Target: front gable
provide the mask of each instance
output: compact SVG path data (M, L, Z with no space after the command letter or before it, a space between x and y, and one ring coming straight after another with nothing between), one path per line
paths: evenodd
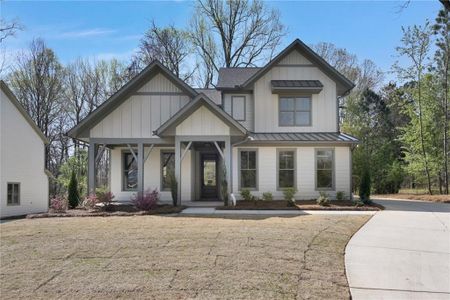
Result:
M214 135L221 136L230 135L230 127L226 124L213 113L205 106L200 106L197 110L193 112L190 116L180 123L176 128L176 135L181 136Z
M313 65L313 63L309 60L297 50L293 50L295 51L292 51L279 61L278 66L287 65Z

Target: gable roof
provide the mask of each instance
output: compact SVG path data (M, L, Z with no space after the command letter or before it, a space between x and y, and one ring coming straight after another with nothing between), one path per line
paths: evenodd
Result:
M251 85L285 57L293 50L298 50L309 60L337 83L337 89L338 95L343 95L349 91L356 85L352 82L328 63L325 60L299 39L297 39L294 41L282 51L274 58L262 68L258 69L252 76L243 82L238 85L242 89L249 89Z
M220 90L229 89L234 89L239 86L250 78L262 68L248 67L244 67L242 68L219 68L218 80L216 88Z
M182 80L176 76L160 62L155 60L151 63L138 74L129 81L108 99L90 114L83 119L80 123L68 131L67 135L75 138L78 137L88 129L94 126L109 113L119 106L122 103L134 92L144 85L149 80L154 76L159 73L166 75L168 79L184 92L191 97L194 97L198 95L196 91Z
M21 104L17 98L7 85L3 80L0 80L0 87L7 97L22 115L32 128L38 135L44 143L44 144L48 144L50 142L33 120Z
M184 121L188 116L194 112L203 105L205 106L213 113L224 122L231 127L234 128L246 136L247 130L238 122L234 119L204 94L202 93L197 96L196 98L187 104L173 116L158 128L154 133L159 136L163 135L168 129L178 125Z

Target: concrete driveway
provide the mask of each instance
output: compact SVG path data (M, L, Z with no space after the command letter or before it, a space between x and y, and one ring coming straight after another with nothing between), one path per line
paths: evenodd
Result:
M445 204L417 201L387 200L374 200L386 207L386 210L376 214L354 235L346 247L345 262L347 275L351 292L353 299L450 299L450 204Z

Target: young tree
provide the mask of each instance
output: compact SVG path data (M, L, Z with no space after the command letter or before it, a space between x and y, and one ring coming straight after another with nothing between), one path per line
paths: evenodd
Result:
M419 26L415 25L411 27L403 28L402 26L403 36L401 40L402 45L396 48L399 55L408 59L411 64L407 67L403 67L397 62L394 66L394 70L400 79L414 82L413 89L414 100L417 105L418 127L419 125L418 135L421 151L421 155L420 159L423 164L423 168L426 174L427 180L428 192L432 195L431 183L431 179L427 151L425 141L425 131L423 123L423 101L422 97L423 89L423 85L422 81L425 72L429 66L427 55L429 54L431 30L428 22L423 26Z
M190 37L203 62L203 67L206 68L204 84L206 88L215 81L210 79L215 77L220 67L245 67L254 66L273 57L274 53L286 31L280 20L279 12L274 9L269 9L263 1L257 0L248 1L242 0L227 1L215 0L198 0L195 7L195 12L191 20Z
M68 201L69 207L73 209L77 207L80 201L80 196L78 188L78 182L76 177L75 170L72 170L71 177L68 187Z

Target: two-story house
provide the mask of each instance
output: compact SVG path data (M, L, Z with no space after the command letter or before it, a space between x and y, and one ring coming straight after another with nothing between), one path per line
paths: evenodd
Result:
M318 197L320 191L325 191L333 197L338 191L343 191L348 197L351 193L352 147L357 143L357 139L339 131L338 100L353 88L354 84L337 71L300 40L296 40L262 68L224 68L220 70L216 89L194 89L175 76L159 62L153 62L126 84L108 100L69 132L69 136L89 142L89 171L88 182L89 190L94 190L97 159L105 148L111 149L111 190L118 200L128 201L134 193L151 188L160 190L162 200L171 201L169 174L175 174L178 184L178 202L220 199L220 190L223 180L227 180L228 190L238 197L241 189L249 189L259 197L264 192L272 192L275 199L283 199L283 189L292 187L297 189L296 199L312 199Z

